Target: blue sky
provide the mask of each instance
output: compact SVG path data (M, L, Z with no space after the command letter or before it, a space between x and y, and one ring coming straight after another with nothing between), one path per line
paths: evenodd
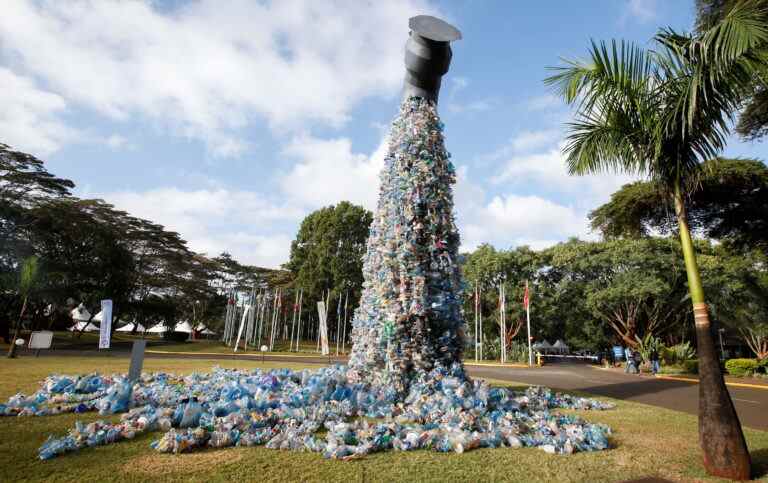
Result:
M211 254L226 250L245 262L274 267L287 260L290 243L303 216L315 209L347 199L373 209L389 123L397 111L403 74L403 52L409 16L423 13L441 16L461 28L464 38L453 45L454 57L441 92L440 111L446 126L447 146L460 173L455 193L457 218L465 250L487 241L502 249L527 243L537 249L574 236L592 239L585 216L630 178L621 175L577 178L567 177L559 150L569 113L541 82L560 57L584 57L590 39L624 38L646 46L659 25L687 31L693 22L693 0L614 0L513 2L408 0L383 2L299 0L274 2L201 0L193 2L32 1L8 0L0 26L0 141L43 158L52 172L76 181L78 195L102 198L129 212L161 223L181 233L193 249ZM743 143L733 138L725 155L767 158L766 143Z

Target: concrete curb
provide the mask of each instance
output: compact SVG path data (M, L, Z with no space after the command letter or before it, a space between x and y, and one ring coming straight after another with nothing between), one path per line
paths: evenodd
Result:
M665 375L657 375L653 376L657 379L666 380L687 382L695 384L699 384L699 379L685 377ZM725 383L728 386L750 388L768 390L768 385L751 384L747 383L730 382L726 380ZM613 370L602 367L589 366L595 369L608 371L611 372Z
M733 382L725 381L725 384L728 386L749 388L756 389L768 390L768 385L764 385L744 383ZM668 380L681 381L693 383L698 384L700 379L673 376L657 375L655 376L657 379Z

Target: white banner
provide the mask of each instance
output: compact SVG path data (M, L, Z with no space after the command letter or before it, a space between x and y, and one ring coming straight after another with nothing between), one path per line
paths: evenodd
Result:
M106 349L110 348L110 343L112 319L112 300L101 300L101 319L100 328L99 349Z
M319 327L322 351L322 355L329 355L329 347L328 340L327 323L326 316L325 303L321 301L322 302L317 302L318 313L319 317Z
M242 335L248 314L251 307L250 305L246 305L243 312L240 325L238 330L236 342L234 348L234 352L238 352L239 345Z

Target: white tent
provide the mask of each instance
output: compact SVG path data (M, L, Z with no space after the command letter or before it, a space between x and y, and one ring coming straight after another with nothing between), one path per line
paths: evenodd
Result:
M145 331L148 333L157 334L161 334L165 332L167 330L163 323L159 323Z
M532 348L539 350L543 352L549 352L552 348L552 346L548 341L544 340L542 342L538 342L534 344L533 344Z
M93 324L85 321L78 322L72 327L68 330L73 332L78 331L90 332L99 331L99 327L98 327Z
M199 332L203 335L214 335L217 334L213 331L209 329L203 324L199 324L195 329L195 331Z
M191 334L193 332L193 328L192 327L187 321L183 321L183 322L177 324L175 328L174 329L175 332L179 332Z
M100 311L93 317L92 321L101 323L102 321L102 311ZM113 320L112 323L113 327L115 325L122 325L126 323L123 321L117 321Z
M561 353L566 353L569 351L569 347L562 340L558 339L552 347L556 352Z
M134 324L136 327L136 332L141 333L145 332L146 328L141 324L132 322L127 324L120 328L116 329L116 332L125 332L129 333L134 331Z
M91 313L81 304L71 311L70 314L72 318L75 322L84 321L88 322L91 318Z

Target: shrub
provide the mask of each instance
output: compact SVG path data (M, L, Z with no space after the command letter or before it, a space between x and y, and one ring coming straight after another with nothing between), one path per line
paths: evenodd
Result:
M733 376L740 377L750 376L756 371L759 366L758 361L754 359L730 359L725 363L725 367L729 374Z
M690 359L682 362L682 367L685 373L692 374L698 374L698 360L696 359Z
M528 349L527 345L517 341L513 341L507 348L507 362L511 362L528 363ZM500 360L501 356L500 338L497 337L491 340L486 340L484 344L484 360ZM473 351L467 355L474 355Z
M659 352L664 364L671 365L677 364L682 365L687 361L694 359L696 356L695 350L691 347L690 342L684 342L668 348L663 347Z
M638 344L637 350L640 352L641 356L644 361L650 361L650 354L655 349L661 358L665 348L660 339L655 337L651 334L647 334L644 338L636 337Z

